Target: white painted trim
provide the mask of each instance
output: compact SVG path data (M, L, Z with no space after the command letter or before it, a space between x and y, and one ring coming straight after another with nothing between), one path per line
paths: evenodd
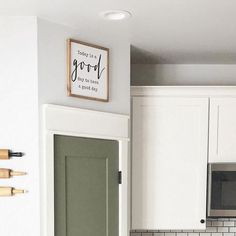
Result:
M236 97L236 86L132 86L131 89L131 96L178 96L187 97L185 96L194 97L215 97L222 96L220 97L229 96Z
M50 130L64 132L69 133L67 132L83 135L84 137L91 136L96 136L107 137L107 139L127 139L129 134L127 127L129 122L129 117L125 115L121 115L117 114L94 111L75 108L53 105L45 105L45 109L44 111L47 118L45 121L45 126L46 130Z
M47 105L43 105L43 152L41 178L41 189L42 193L41 198L41 218L42 236L54 236L54 134L82 137L87 137L105 139L115 140L119 141L119 167L123 174L122 178L124 182L120 185L119 194L119 236L128 236L129 234L130 225L129 188L129 170L130 166L129 147L129 116L110 113L100 112L67 107L55 105Z

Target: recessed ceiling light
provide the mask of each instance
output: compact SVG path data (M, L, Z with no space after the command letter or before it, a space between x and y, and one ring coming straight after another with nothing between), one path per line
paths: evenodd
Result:
M117 21L126 19L131 17L132 16L130 12L121 10L111 10L103 12L100 14L104 19L108 20L112 20Z

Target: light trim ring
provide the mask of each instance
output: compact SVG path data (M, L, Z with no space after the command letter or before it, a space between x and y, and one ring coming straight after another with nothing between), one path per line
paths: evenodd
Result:
M100 14L104 19L112 21L119 21L130 18L133 15L130 12L122 10L110 10L103 12Z

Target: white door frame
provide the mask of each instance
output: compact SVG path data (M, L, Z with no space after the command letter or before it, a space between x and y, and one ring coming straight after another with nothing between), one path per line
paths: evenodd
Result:
M122 173L122 183L119 188L119 236L128 236L130 227L129 224L130 223L129 190L129 171L130 166L129 155L129 116L110 113L101 112L69 107L47 104L43 106L43 135L42 139L43 151L43 157L41 162L41 236L54 236L54 134L80 137L99 138L97 139L117 140L119 143L119 168Z

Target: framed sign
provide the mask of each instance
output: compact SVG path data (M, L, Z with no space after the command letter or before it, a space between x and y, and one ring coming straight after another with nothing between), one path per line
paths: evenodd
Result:
M67 81L68 85L67 88L69 96L89 99L107 102L109 101L109 49L95 45L87 43L72 39L67 39L67 53L68 75Z

